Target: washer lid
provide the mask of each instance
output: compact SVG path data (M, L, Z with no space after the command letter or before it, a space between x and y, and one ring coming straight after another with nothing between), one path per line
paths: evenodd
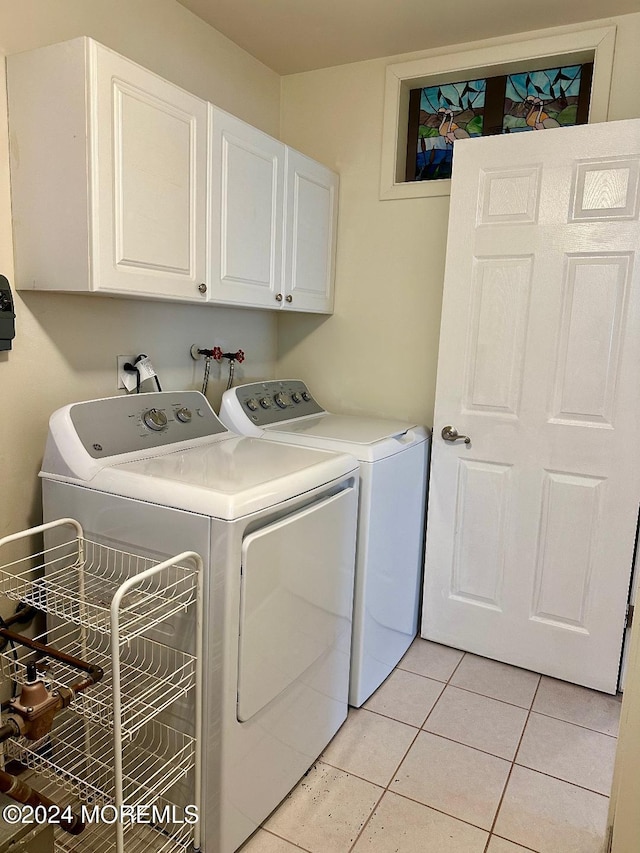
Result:
M358 444L367 445L406 433L413 425L405 422L386 419L321 413L320 414L264 428L269 431L273 429L283 433L302 434L312 437L332 439Z
M351 456L302 447L269 442L247 437L234 436L206 445L106 467L93 478L90 485L98 490L228 520L236 519L271 506L342 477L357 469L357 463Z
M409 446L427 439L428 433L425 428L405 422L386 419L324 413L270 426L265 428L264 435L269 438L331 450L352 453L361 461L372 462L404 450Z

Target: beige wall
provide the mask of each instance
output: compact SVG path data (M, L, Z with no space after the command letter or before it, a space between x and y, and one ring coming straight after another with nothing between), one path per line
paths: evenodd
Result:
M378 413L432 423L448 208L448 198L378 201L385 68L390 63L445 52L435 51L352 64L282 78L282 140L336 169L341 176L335 314L329 318L279 316L278 377L296 376L307 380L327 407L346 412ZM614 793L619 795L613 853L635 853L640 847L640 820L637 806L640 774L640 627L638 623L629 662ZM617 35L609 116L611 120L640 117L640 53L640 13L584 25L617 24ZM499 44L507 39L451 47L452 51Z
M248 357L239 374L250 379L273 376L276 351L276 321L271 313L79 296L25 292L16 294L17 335L12 352L0 354L0 536L41 521L38 473L44 447L48 417L53 409L72 401L115 394L115 355L144 352L150 355L166 390L201 387L203 362L193 363L188 351L192 343L244 348ZM0 0L0 56L86 34L189 90L273 134L279 133L280 77L173 1L167 0ZM0 270L13 282L5 89L3 71L0 80ZM223 384L219 368L213 367L210 399L217 405Z
M285 77L282 84L282 140L337 170L341 180L338 237L335 315L330 318L280 316L278 377L296 376L307 380L327 407L346 412L380 413L432 424L448 208L448 197L378 201L385 67L393 62L504 43L510 39L496 39L418 54L384 58ZM640 117L639 57L640 13L580 26L584 28L613 23L618 24L610 119Z

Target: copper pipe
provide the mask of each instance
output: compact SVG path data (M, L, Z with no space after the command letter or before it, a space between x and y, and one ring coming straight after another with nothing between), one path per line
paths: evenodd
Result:
M0 636L38 652L87 673L88 677L68 686L76 694L101 681L104 673L101 667L84 661L76 657L60 651L48 645L21 635L5 628L0 628Z
M50 815L59 814L58 825L65 831L73 835L78 835L84 830L85 826L79 815L72 813L70 818L63 816L63 809L52 800L29 786L18 778L0 769L0 791L20 803L34 807L41 806L51 810Z

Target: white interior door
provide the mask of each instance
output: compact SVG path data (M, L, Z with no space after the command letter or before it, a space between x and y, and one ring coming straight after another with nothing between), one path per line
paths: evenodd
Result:
M627 121L456 142L438 371L427 537L422 635L426 638L608 692L616 689L639 501L640 475L638 435L640 342L640 227L639 223L640 121ZM448 425L472 440L444 441L440 432Z

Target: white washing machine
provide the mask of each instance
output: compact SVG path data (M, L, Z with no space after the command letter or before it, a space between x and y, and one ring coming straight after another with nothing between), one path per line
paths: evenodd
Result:
M203 556L205 606L203 806L202 825L204 853L231 853L250 835L286 795L329 742L346 717L347 705L358 485L357 462L350 456L305 448L281 446L228 433L201 394L193 391L156 393L83 402L60 409L51 418L42 476L45 521L68 516L79 519L88 539L160 559L191 549ZM194 617L181 616L158 639L177 648L193 651ZM174 727L185 726L192 715L187 707L170 721Z
M327 412L317 403L304 383L298 380L278 380L238 386L223 394L220 418L228 427L236 432L277 442L350 453L360 461L360 491L349 703L358 708L389 675L416 635L421 584L428 459L430 432L422 426L386 419L338 415Z

